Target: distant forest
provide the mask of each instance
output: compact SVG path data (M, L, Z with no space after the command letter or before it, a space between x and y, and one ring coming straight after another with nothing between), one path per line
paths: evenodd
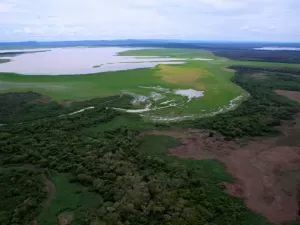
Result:
M213 50L213 52L216 56L229 58L234 60L249 61L258 61L267 62L286 63L292 63L299 64L300 62L300 51L270 51L260 50Z

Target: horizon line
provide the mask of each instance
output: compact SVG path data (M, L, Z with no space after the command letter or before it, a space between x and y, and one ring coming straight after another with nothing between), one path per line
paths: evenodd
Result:
M140 39L128 38L126 39L92 39L84 40L86 39L70 40L34 40L14 41L0 41L0 44L4 44L11 43L11 44L16 43L39 43L68 42L83 42L102 41L106 42L113 41L158 41L173 42L194 43L200 42L207 43L277 43L296 44L300 44L300 41L296 42L288 41L266 41L250 40L246 41L240 40L207 40L187 39L150 39L146 38Z

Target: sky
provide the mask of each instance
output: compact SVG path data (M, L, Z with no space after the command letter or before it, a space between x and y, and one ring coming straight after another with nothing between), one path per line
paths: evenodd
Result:
M0 41L49 41L72 40L134 39L172 39L226 41L259 41L300 42L300 31L299 27L300 15L300 0L0 0Z

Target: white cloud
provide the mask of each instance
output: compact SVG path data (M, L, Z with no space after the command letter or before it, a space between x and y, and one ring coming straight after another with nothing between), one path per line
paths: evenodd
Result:
M276 30L276 26L272 25L271 25L267 28L270 30Z
M246 4L242 1L230 0L203 0L199 2L202 2L207 5L209 5L215 8L224 10L233 9L240 9L244 7L245 5Z
M3 2L0 2L0 13L17 13L28 12L26 9L18 7L17 3L21 0L0 0ZM6 14L2 14L4 15Z
M249 26L247 25L245 25L239 28L242 30L249 30Z
M261 32L263 31L257 28L252 28L247 25L243 25L245 26L240 27L240 29L245 31L257 33Z
M149 0L84 0L1 0L0 7L0 41L30 40L66 40L71 37L79 39L132 38L180 38L204 40L254 40L277 41L300 41L298 33L298 25L294 22L300 20L299 9L300 5L299 0L242 0Z
M2 2L2 4L0 1L0 13L2 13L11 12L14 7L14 4Z

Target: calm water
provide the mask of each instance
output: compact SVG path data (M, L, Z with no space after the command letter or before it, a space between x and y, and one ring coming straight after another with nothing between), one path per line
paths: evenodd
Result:
M147 68L154 67L159 64L183 64L185 59L171 58L147 57L131 57L117 56L117 53L124 51L131 50L134 48L107 47L101 48L89 48L80 47L76 48L64 48L48 49L49 51L25 54L9 58L13 61L6 63L0 64L0 72L11 72L20 74L43 75L64 75L87 74L101 72L125 70L140 68ZM96 68L92 68L95 66L101 66ZM24 49L21 51L29 51ZM3 50L2 52L8 52Z
M296 47L264 47L260 48L253 48L256 50L267 50L278 51L282 50L287 51L300 51L300 48Z

